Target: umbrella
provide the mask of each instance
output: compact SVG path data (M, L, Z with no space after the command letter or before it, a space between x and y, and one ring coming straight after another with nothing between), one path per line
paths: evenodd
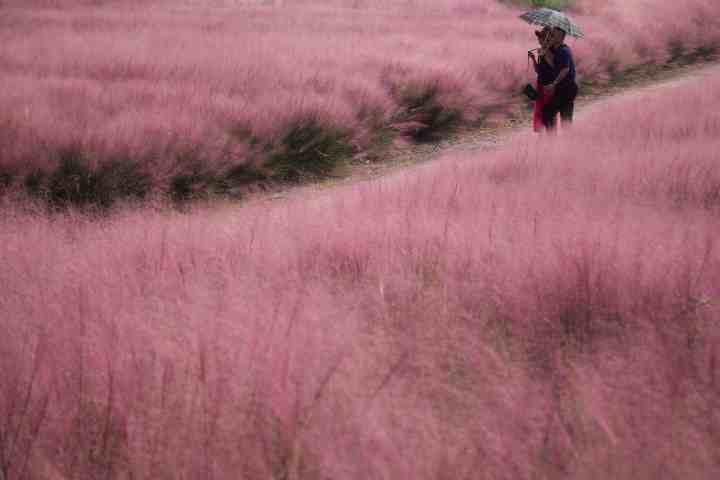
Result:
M530 11L523 14L519 17L528 23L536 25L551 27L556 27L561 29L571 36L578 38L583 38L584 34L580 31L579 27L575 24L563 13L547 8L542 8Z

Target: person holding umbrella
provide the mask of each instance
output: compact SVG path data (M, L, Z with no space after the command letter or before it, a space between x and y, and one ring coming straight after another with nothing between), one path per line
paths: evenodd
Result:
M552 93L546 88L555 80L556 76L554 69L554 60L549 45L552 33L551 27L546 27L539 31L535 32L541 48L533 49L528 52L529 58L532 62L537 75L536 88L536 93L532 97L534 101L533 129L537 132L544 130L543 114L544 106L549 103L552 97ZM538 51L538 58L535 57L534 51Z
M570 48L564 43L566 32L559 27L553 27L549 43L549 48L552 53L553 68L555 80L545 87L551 97L550 101L543 106L542 119L544 126L551 131L555 126L557 115L559 113L563 122L572 123L574 108L574 101L578 93L578 87L576 81L576 73L574 61Z
M572 122L574 107L574 101L578 93L575 65L571 49L564 43L567 33L578 38L584 37L578 27L563 14L552 9L543 8L524 13L519 17L529 23L544 26L542 32L536 32L540 41L540 61L537 61L531 51L529 53L538 74L538 83L542 89L542 93L537 100L541 105L535 104L543 127L551 131L555 130L557 114L559 113L563 122L568 123ZM552 78L551 82L546 84L548 78Z

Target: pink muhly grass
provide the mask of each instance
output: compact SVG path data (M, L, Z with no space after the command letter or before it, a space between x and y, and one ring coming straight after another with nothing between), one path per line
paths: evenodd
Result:
M149 209L130 211L97 222L70 213L53 216L0 209L0 318L5 335L0 338L0 470L4 478L558 478L715 478L720 473L719 346L720 225L715 190L720 79L716 76L609 104L556 137L521 135L508 148L494 153L448 156L437 163L383 179L279 203L258 204L239 209L215 208L181 214Z
M408 90L434 91L429 108L440 109L441 125L480 119L507 107L509 99L530 76L524 54L533 44L532 28L517 19L518 9L490 0L472 3L458 0L401 2L359 1L283 1L270 4L217 1L190 2L134 1L109 2L3 1L5 35L0 52L3 87L0 91L1 116L0 168L21 177L36 170L53 170L57 165L56 151L71 145L80 145L93 169L109 157L123 156L143 164L156 187L165 188L174 176L188 172L188 155L200 163L209 174L220 175L233 166L252 163L252 141L273 145L300 119L319 115L325 127L341 127L352 132L350 141L356 149L366 149L377 140L378 130L393 125L401 131L436 121L404 101ZM570 43L576 51L580 80L599 80L621 73L628 66L649 62L663 62L676 53L716 48L720 35L716 3L710 0L658 1L613 1L605 3L577 1L572 13L587 32L588 39Z

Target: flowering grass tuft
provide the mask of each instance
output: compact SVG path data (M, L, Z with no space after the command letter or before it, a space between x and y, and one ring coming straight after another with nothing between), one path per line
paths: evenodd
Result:
M462 123L475 124L516 107L522 85L533 78L525 53L536 45L532 27L517 19L522 7L496 1L276 0L272 2L128 0L110 2L31 0L4 0L2 22L0 113L0 170L3 184L35 192L49 189L37 181L60 175L62 151L70 145L80 149L91 177L118 157L133 164L130 183L149 184L150 193L185 199L243 190L228 171L244 171L242 183L260 176L295 179L307 174L325 174L334 162L377 149L399 133L421 141L433 139ZM631 67L713 55L720 41L718 3L711 0L613 0L606 2L576 0L571 13L587 34L585 40L571 41L581 82L597 84L621 77ZM307 136L316 126L306 123L308 118L319 118L323 132L310 135L327 144L317 150L330 156L309 158L305 141L286 137L297 128ZM98 195L80 194L76 201L61 200L75 205ZM106 197L126 196L122 186L117 189Z
M620 478L718 478L720 461L720 249L718 140L720 136L720 77L715 75L606 103L556 136L519 135L507 148L486 154L464 153L386 178L278 202L257 203L243 208L192 207L185 213L152 208L120 210L114 216L91 219L70 209L53 216L16 203L0 208L0 466L1 478L358 478Z

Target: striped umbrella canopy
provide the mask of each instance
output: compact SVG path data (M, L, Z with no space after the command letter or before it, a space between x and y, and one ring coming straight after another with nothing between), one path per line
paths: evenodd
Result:
M558 11L547 8L541 8L535 10L529 11L521 15L520 18L530 24L551 27L556 27L561 29L571 36L578 38L583 38L584 35L576 24L573 23L565 14Z

